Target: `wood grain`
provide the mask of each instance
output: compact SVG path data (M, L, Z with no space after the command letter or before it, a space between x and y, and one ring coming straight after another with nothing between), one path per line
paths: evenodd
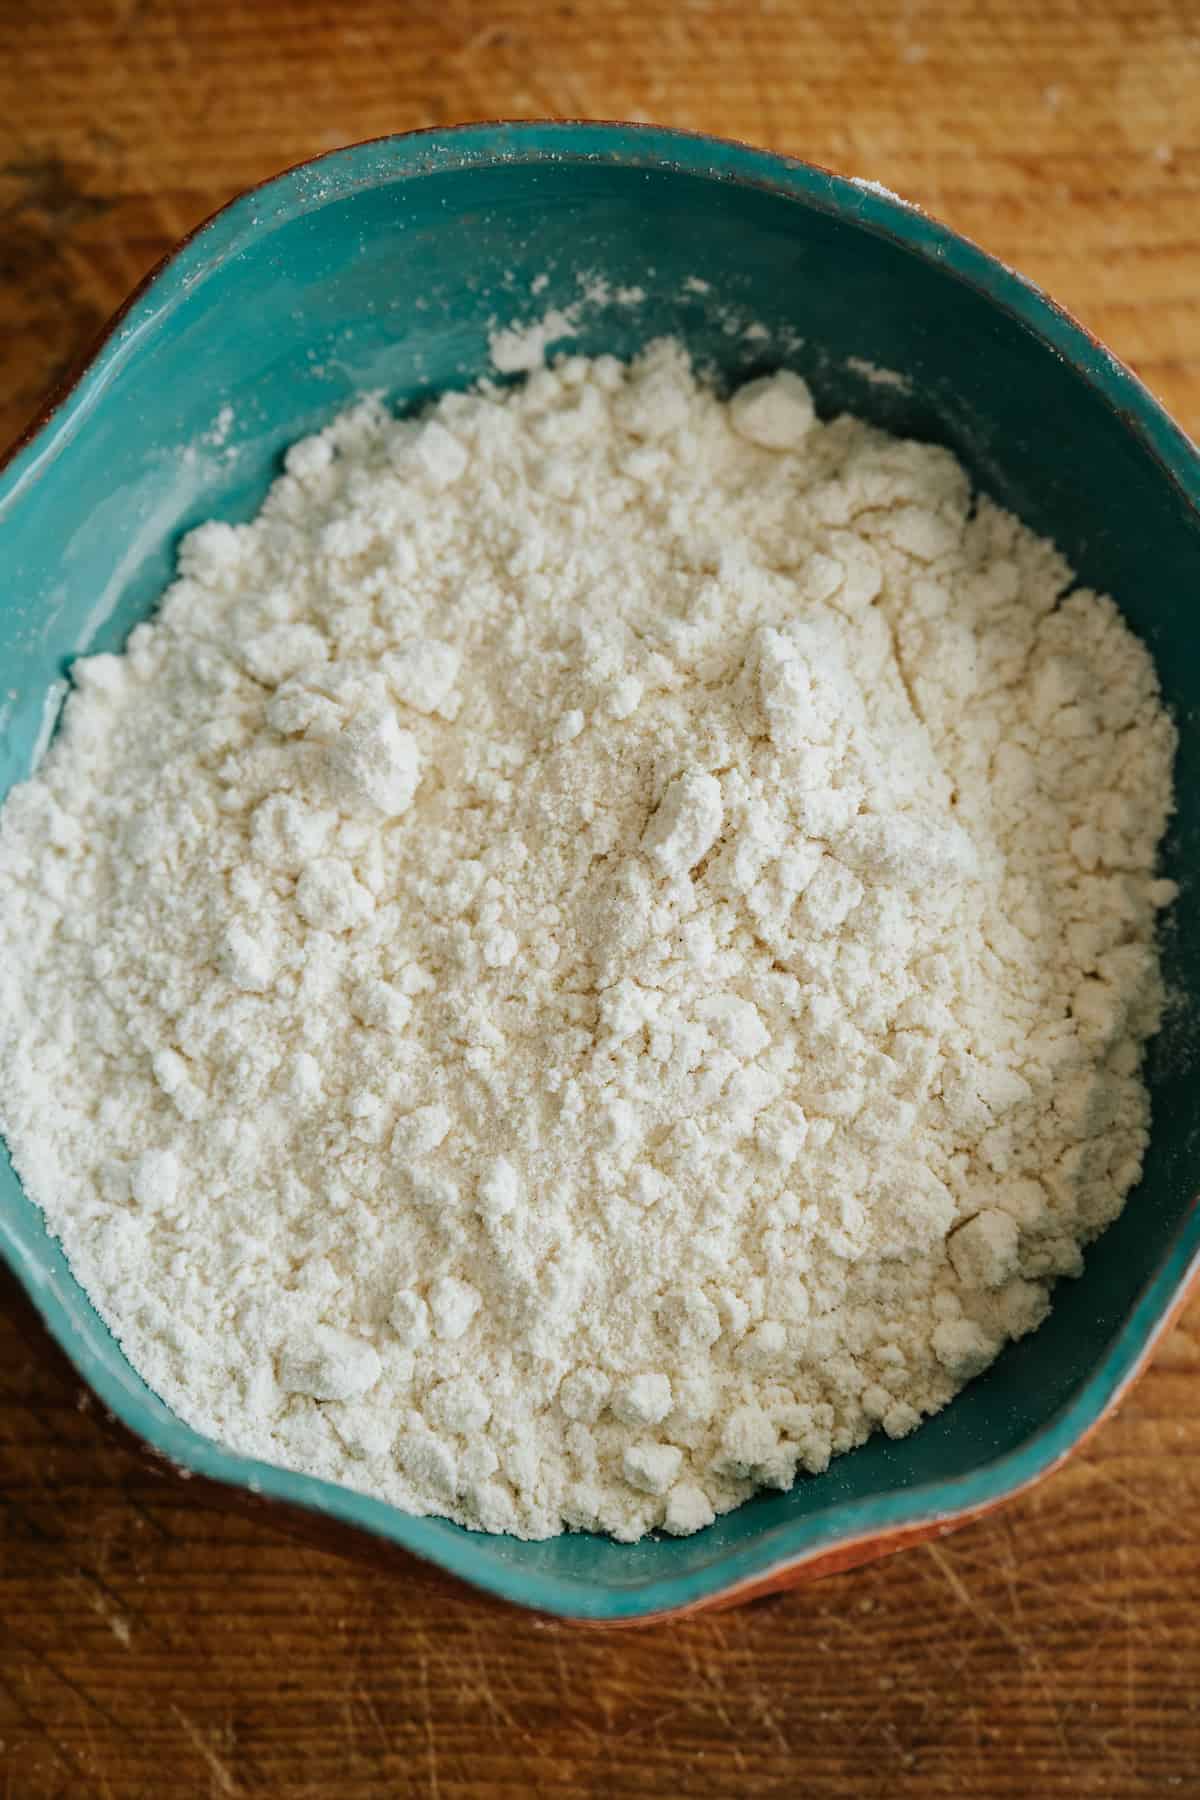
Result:
M1126 1406L1077 1460L1019 1504L950 1540L741 1611L611 1638L509 1613L412 1573L367 1570L206 1504L114 1443L58 1357L23 1340L24 1308L8 1283L0 1327L0 1771L5 1795L24 1799L425 1795L441 1800L634 1795L886 1798L1200 1795L1200 1304L1193 1305ZM593 0L587 5L536 0L282 0L254 5L143 0L0 0L0 440L13 433L129 288L179 235L243 185L335 144L387 131L494 115L626 116L737 135L876 179L918 200L1044 285L1131 362L1189 430L1200 432L1200 5L1197 0L758 0Z

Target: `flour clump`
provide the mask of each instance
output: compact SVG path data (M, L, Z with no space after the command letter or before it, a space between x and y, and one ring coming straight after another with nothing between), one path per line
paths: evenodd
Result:
M1149 1130L1141 1054L1162 1010L1154 919L1174 894L1154 866L1170 807L1174 739L1149 656L1108 598L1077 588L1056 550L970 488L954 456L841 417L821 423L798 375L756 379L725 403L662 341L631 364L568 356L509 390L449 396L412 421L368 399L293 450L253 524L205 524L183 541L177 581L122 654L81 661L56 744L0 818L0 1120L20 1176L136 1368L187 1421L240 1450L489 1531L688 1534L765 1486L784 1489L879 1431L901 1438L1046 1315L1049 1293L1137 1183Z

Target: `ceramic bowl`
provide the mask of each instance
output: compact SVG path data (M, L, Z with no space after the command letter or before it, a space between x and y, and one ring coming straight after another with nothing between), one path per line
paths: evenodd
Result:
M1168 978L1181 995L1200 999L1200 722L1200 459L1138 381L1035 287L887 191L741 146L636 126L571 123L475 126L367 142L305 164L233 201L168 258L128 303L82 373L17 448L0 478L0 642L3 658L0 792L26 774L51 729L73 656L119 645L167 583L179 534L207 516L251 517L290 441L320 425L362 389L383 389L401 406L485 372L491 334L559 309L573 349L629 353L654 334L676 333L721 381L788 364L807 376L824 413L848 406L891 428L951 444L982 489L1059 542L1087 583L1112 591L1153 652L1181 728L1178 811L1165 866L1184 886L1167 946ZM712 1604L868 1558L977 1516L1045 1475L1094 1427L1150 1353L1200 1260L1200 1218L1195 1207L1200 1092L1188 1071L1186 1006L1179 1007L1151 1055L1154 1133L1143 1181L1038 1333L1009 1349L942 1414L900 1444L878 1438L787 1494L763 1495L694 1537L624 1546L581 1534L539 1544L489 1537L231 1454L177 1420L129 1368L8 1168L0 1169L0 1244L50 1330L106 1406L143 1441L182 1468L341 1523L510 1600L570 1618L613 1623Z

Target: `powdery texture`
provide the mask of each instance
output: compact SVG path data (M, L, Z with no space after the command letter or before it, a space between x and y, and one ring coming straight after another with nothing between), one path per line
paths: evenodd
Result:
M205 524L183 543L178 581L121 655L86 659L44 769L9 798L0 841L0 1109L19 1172L136 1368L187 1421L243 1451L493 1531L692 1532L763 1484L783 1488L880 1428L901 1437L1046 1314L1048 1288L1121 1208L1148 1139L1140 1049L1159 1018L1154 853L1169 810L1173 737L1148 656L1107 598L1074 590L1059 555L969 488L953 456L840 418L821 426L796 376L755 384L726 406L695 381L678 346L656 344L633 366L571 358L505 395L450 396L414 423L367 402L294 450L253 525Z

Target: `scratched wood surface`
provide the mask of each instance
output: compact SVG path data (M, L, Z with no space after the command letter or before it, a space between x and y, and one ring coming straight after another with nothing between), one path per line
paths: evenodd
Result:
M297 1544L271 1527L215 1510L111 1441L81 1388L44 1344L25 1345L23 1309L10 1283L0 1288L0 1762L6 1796L263 1796L708 1796L1156 1796L1200 1793L1200 1310L1194 1303L1132 1398L1074 1462L1019 1504L945 1542L744 1610L619 1637L583 1634L435 1588L421 1572L383 1574ZM0 0L0 439L15 433L124 294L175 238L241 186L329 146L391 130L494 115L627 116L742 136L886 183L920 201L1043 283L1130 361L1192 433L1200 432L1200 0L692 0L491 0L156 4L153 0Z

